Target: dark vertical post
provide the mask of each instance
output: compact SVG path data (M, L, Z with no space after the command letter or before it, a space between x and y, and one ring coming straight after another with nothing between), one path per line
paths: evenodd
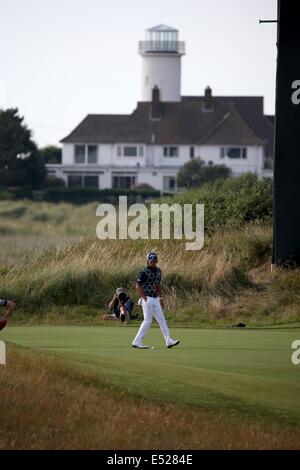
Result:
M300 0L278 0L278 47L276 93L275 142L274 175L274 210L273 233L273 245L272 264L278 264L288 263L295 266L300 265Z

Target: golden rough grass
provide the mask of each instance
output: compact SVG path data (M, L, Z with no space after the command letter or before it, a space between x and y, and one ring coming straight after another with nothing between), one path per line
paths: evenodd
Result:
M296 270L290 273L280 270L275 274L270 274L272 232L269 224L250 223L237 228L219 230L205 238L204 248L199 251L185 251L185 241L171 240L99 240L94 237L89 238L77 236L77 240L69 236L52 238L51 233L48 238L45 232L41 232L40 236L1 236L2 249L0 256L1 268L0 272L2 295L12 295L18 299L20 308L22 299L31 299L34 305L38 305L44 298L40 299L40 291L49 293L59 292L61 305L70 305L70 295L64 298L70 282L83 286L86 279L111 280L112 292L114 282L121 283L134 294L136 274L145 263L145 254L151 250L157 251L159 256L159 265L163 271L164 293L166 304L166 312L172 312L172 317L181 321L183 309L185 313L185 321L192 318L217 323L238 320L253 324L270 324L283 321L294 322L299 320L299 308L300 298L298 294L300 277ZM59 218L60 213L67 213L69 218L61 224L66 228L75 227L76 218L81 216L86 229L97 225L93 214L94 207L76 208L69 215L68 206L49 207L49 219ZM31 217L43 214L48 206L35 208L30 206L26 215L28 224ZM96 304L101 308L108 302L108 298L103 299ZM12 221L21 224L23 218ZM63 290L59 291L58 284L63 286ZM33 224L43 223L30 220ZM43 230L47 230L48 220ZM51 243L52 248L47 250Z
M38 292L48 293L52 299L48 307L53 307L53 292L57 292L58 284L63 285L64 290L60 292L60 305L70 305L70 295L64 300L69 278L72 285L82 285L85 279L109 279L114 291L114 282L121 283L134 294L136 274L145 263L145 254L151 250L158 251L159 265L163 271L164 291L167 311L171 312L173 318L181 321L181 312L185 311L185 320L193 318L218 324L238 320L257 325L299 321L300 297L299 293L300 279L299 270L280 270L270 275L272 231L269 223L251 222L240 226L217 230L205 238L204 248L199 251L185 251L185 241L175 240L97 240L95 231L98 220L96 216L97 202L76 207L69 204L36 203L28 201L0 201L0 270L2 295L17 297L19 309L24 299L32 300L33 305L39 305L42 300ZM95 304L101 308L105 306L109 298L102 298L102 302L89 304L92 309Z
M225 312L224 303L221 297L219 296L212 296L209 301L208 306L210 312L211 312L213 319L219 319L225 316Z
M217 415L204 410L179 407L167 404L161 405L135 399L124 392L120 393L101 388L101 379L90 372L81 371L59 359L40 356L31 352L10 348L7 366L0 366L0 388L1 404L0 427L0 449L114 449L118 450L143 449L300 449L300 437L299 430L268 423L243 421L221 413Z
M207 282L214 287L232 271L233 264L225 250L221 249L218 253L211 253L206 250L198 252L185 252L184 244L171 240L152 243L148 241L141 242L138 247L132 240L116 241L102 241L90 239L86 239L78 243L58 247L34 257L27 265L17 266L8 273L6 277L7 281L11 282L23 275L28 276L28 272L35 271L40 277L44 272L47 277L50 273L56 275L68 267L69 270L80 271L98 269L104 272L111 272L134 271L145 265L145 254L152 249L159 253L159 265L165 274L177 274L188 277L192 276L196 279Z

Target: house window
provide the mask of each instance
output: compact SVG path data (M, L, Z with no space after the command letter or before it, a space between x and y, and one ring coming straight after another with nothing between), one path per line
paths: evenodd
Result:
M99 186L99 179L97 175L86 175L85 174L83 184L84 182L84 187L89 188L98 188Z
M123 151L124 156L127 157L136 157L137 155L137 147L133 146L124 146Z
M194 147L190 147L190 158L193 159L195 154L194 149Z
M163 149L163 153L164 157L178 157L179 154L178 147L172 146L165 146Z
M98 159L98 146L96 145L88 145L87 148L88 152L87 153L87 163L90 164L96 164Z
M74 152L74 162L77 164L84 164L85 162L85 146L83 145L75 145Z
M82 187L82 175L68 175L68 187Z
M122 146L123 145L118 145L117 148L116 153L118 157L123 157L121 156L130 157L138 157L136 156L143 157L144 155L144 147L142 146L136 146L132 145L130 146L126 145Z
M223 158L228 157L226 158L235 159L246 159L247 157L247 148L245 147L222 147L220 157Z
M166 190L175 190L176 188L176 177L174 176L164 176L163 179L163 189Z
M136 177L134 176L113 176L112 179L112 188L115 189L129 189L133 186L134 186L136 181Z
M77 164L97 164L98 162L98 146L96 145L75 145L74 148L74 163Z
M94 175L74 174L69 174L68 177L68 187L78 187L95 188L99 188L99 179L98 175Z

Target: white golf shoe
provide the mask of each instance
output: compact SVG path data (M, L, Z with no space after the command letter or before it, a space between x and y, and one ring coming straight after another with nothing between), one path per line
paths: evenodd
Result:
M150 349L148 345L138 344L132 343L132 347L134 348L141 349Z
M179 344L180 342L180 340L176 340L174 341L170 342L172 343L167 344L167 348L171 348Z

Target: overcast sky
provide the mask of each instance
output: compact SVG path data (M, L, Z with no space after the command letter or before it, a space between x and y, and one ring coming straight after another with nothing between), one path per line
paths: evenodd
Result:
M273 115L275 106L276 42L276 24L258 24L259 19L277 19L277 0L56 0L0 0L0 107L17 107L34 133L34 138L39 145L56 144L68 133L89 113L127 114L132 112L141 96L141 58L137 52L139 40L143 40L147 28L163 23L179 30L179 39L186 42L186 54L182 59L182 74L181 89L182 95L202 95L206 86L210 85L214 95L256 95L265 97L265 113Z

